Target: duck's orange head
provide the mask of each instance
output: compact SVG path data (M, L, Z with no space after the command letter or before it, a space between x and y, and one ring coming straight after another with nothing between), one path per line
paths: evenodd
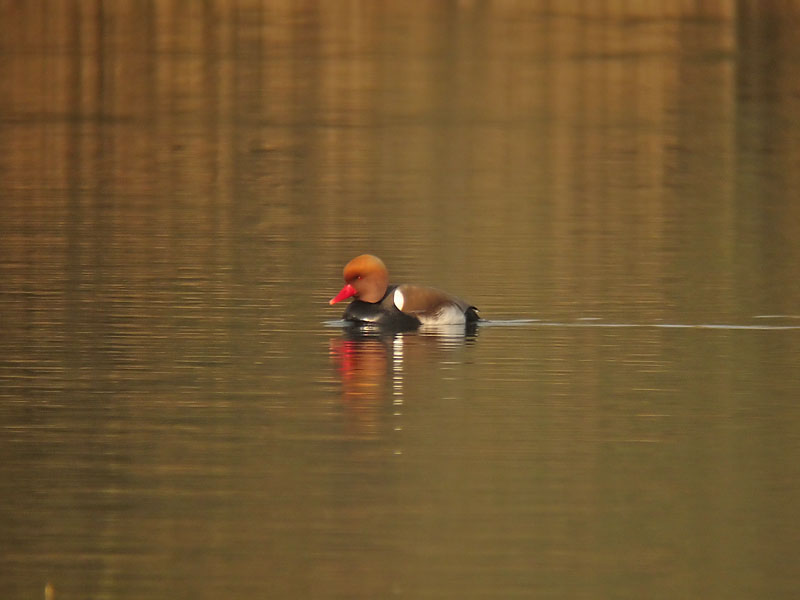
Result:
M353 296L361 301L374 303L380 301L386 293L388 285L388 271L384 263L376 256L365 254L352 259L344 268L343 277L346 283L342 290L328 303L332 305L340 301Z

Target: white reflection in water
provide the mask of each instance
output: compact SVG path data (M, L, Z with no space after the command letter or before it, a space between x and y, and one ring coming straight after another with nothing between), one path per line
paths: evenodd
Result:
M402 431L401 416L402 418L403 392L403 362L404 352L402 335L398 335L394 337L392 344L392 393L393 415L395 420L394 431L398 432ZM400 446L394 449L394 455L402 455L402 449Z

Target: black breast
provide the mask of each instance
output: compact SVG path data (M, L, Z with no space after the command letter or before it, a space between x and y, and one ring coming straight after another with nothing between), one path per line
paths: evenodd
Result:
M349 304L343 316L344 320L359 324L370 324L382 327L401 330L416 329L421 323L417 318L404 313L397 309L393 302L393 292L397 286L390 286L382 299L378 302L370 303L355 299Z

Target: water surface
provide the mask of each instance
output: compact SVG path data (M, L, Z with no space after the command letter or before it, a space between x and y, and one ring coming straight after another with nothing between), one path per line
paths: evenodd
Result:
M800 277L800 123L799 55L794 8L699 2L690 10L613 9L565 4L541 10L507 2L328 4L220 1L207 3L11 3L0 9L0 447L0 597L42 598L47 584L56 598L794 598L800 586L797 551L800 492ZM488 322L469 335L451 331L352 335L336 324L342 309L328 307L346 261L364 251L382 256L396 280L435 285L475 302Z

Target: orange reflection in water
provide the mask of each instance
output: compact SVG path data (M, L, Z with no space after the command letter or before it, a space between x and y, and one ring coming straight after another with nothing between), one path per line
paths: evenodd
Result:
M450 355L451 351L475 340L478 328L474 325L466 329L462 325L400 333L366 330L355 328L346 329L342 338L334 338L329 341L330 354L338 369L342 385L342 405L355 432L361 435L377 436L381 429L381 411L393 407L394 414L398 414L404 402L404 376L408 367L414 368L422 363L434 361Z
M350 425L361 435L377 435L379 428L379 411L386 393L390 362L389 357L389 345L380 338L338 338L330 340L330 354L337 366L342 384L342 404L345 409Z

